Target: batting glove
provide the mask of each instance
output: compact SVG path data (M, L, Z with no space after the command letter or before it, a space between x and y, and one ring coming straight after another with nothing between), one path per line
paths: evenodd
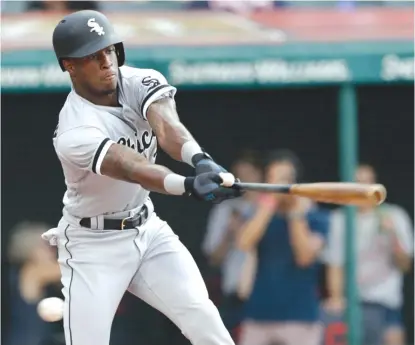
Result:
M235 198L241 196L240 192L237 188L227 187L223 187L222 184L224 182L222 178L218 173L210 172L201 173L193 177L187 177L185 181L185 187L187 195L191 195L199 200L205 201L209 201L215 203L219 203L227 199Z
M227 171L221 166L217 164L209 154L205 153L199 153L195 155L194 155L192 159L192 162L195 168L195 175L198 175L203 173L212 172L217 174L222 173L226 173Z

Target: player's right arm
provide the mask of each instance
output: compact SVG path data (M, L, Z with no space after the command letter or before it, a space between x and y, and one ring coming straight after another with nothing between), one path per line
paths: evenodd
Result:
M225 196L220 187L222 180L218 174L205 174L200 177L186 177L176 174L166 167L151 163L130 148L116 143L108 138L100 128L83 126L67 131L59 135L56 139L56 151L61 161L79 169L127 182L139 184L147 190L164 194L177 195L192 194L201 199L221 198Z
M184 187L185 177L174 174L171 170L164 166L150 163L143 157L139 155L132 149L116 143L112 143L104 157L99 168L99 173L112 178L128 182L141 184L140 185L144 188L150 191L166 194L171 194L166 190L165 181L168 175L174 176ZM183 194L185 190L181 190L179 194Z
M135 93L132 97L137 98L136 102L133 102L144 120L148 122L155 134L160 148L172 158L176 160L186 163L195 168L195 175L206 172L214 172L216 173L227 172L224 168L216 163L211 156L206 153L199 145L190 132L181 121L179 117L174 99L176 92L176 88L169 84L165 77L158 71L150 69L146 69L144 79L142 74L135 81L133 89ZM235 193L235 197L241 194Z

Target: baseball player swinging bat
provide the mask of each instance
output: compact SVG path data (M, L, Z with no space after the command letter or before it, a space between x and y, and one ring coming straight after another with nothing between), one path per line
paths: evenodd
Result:
M385 187L380 184L367 184L343 182L326 182L310 183L288 184L247 183L241 182L236 182L232 184L232 188L237 188L243 191L252 191L289 194L309 198L315 201L343 205L366 206L376 206L381 204L385 201L387 192ZM222 176L225 181L227 180L226 176ZM225 182L225 185L230 185Z

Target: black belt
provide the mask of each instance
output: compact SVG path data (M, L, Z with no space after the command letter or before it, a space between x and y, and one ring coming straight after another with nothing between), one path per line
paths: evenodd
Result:
M139 226L143 225L148 218L149 214L148 213L148 209L145 204L141 209L136 215L129 217L121 219L104 219L103 223L104 222L102 230L117 230L132 229ZM91 228L91 218L82 218L80 221L80 225L87 228Z

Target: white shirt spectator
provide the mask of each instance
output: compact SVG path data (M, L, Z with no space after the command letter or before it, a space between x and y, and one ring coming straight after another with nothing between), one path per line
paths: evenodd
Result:
M242 199L233 199L214 206L208 218L207 231L202 245L202 249L205 254L209 256L215 251L222 242L228 231L228 225L234 210L242 214L246 214L251 206L252 204ZM222 276L222 292L225 294L237 293L240 282L242 270L247 258L247 254L232 245L225 257L221 266Z
M358 212L356 218L356 253L357 257L356 276L360 298L364 302L378 303L390 308L399 308L402 304L402 294L403 274L393 263L392 234L382 229L381 222L382 215L386 214L393 223L396 238L403 249L408 255L413 255L413 225L407 213L400 206L385 204L372 211L362 213ZM335 266L343 266L345 262L345 218L342 210L337 210L332 213L331 226L328 244L323 256L327 264Z

